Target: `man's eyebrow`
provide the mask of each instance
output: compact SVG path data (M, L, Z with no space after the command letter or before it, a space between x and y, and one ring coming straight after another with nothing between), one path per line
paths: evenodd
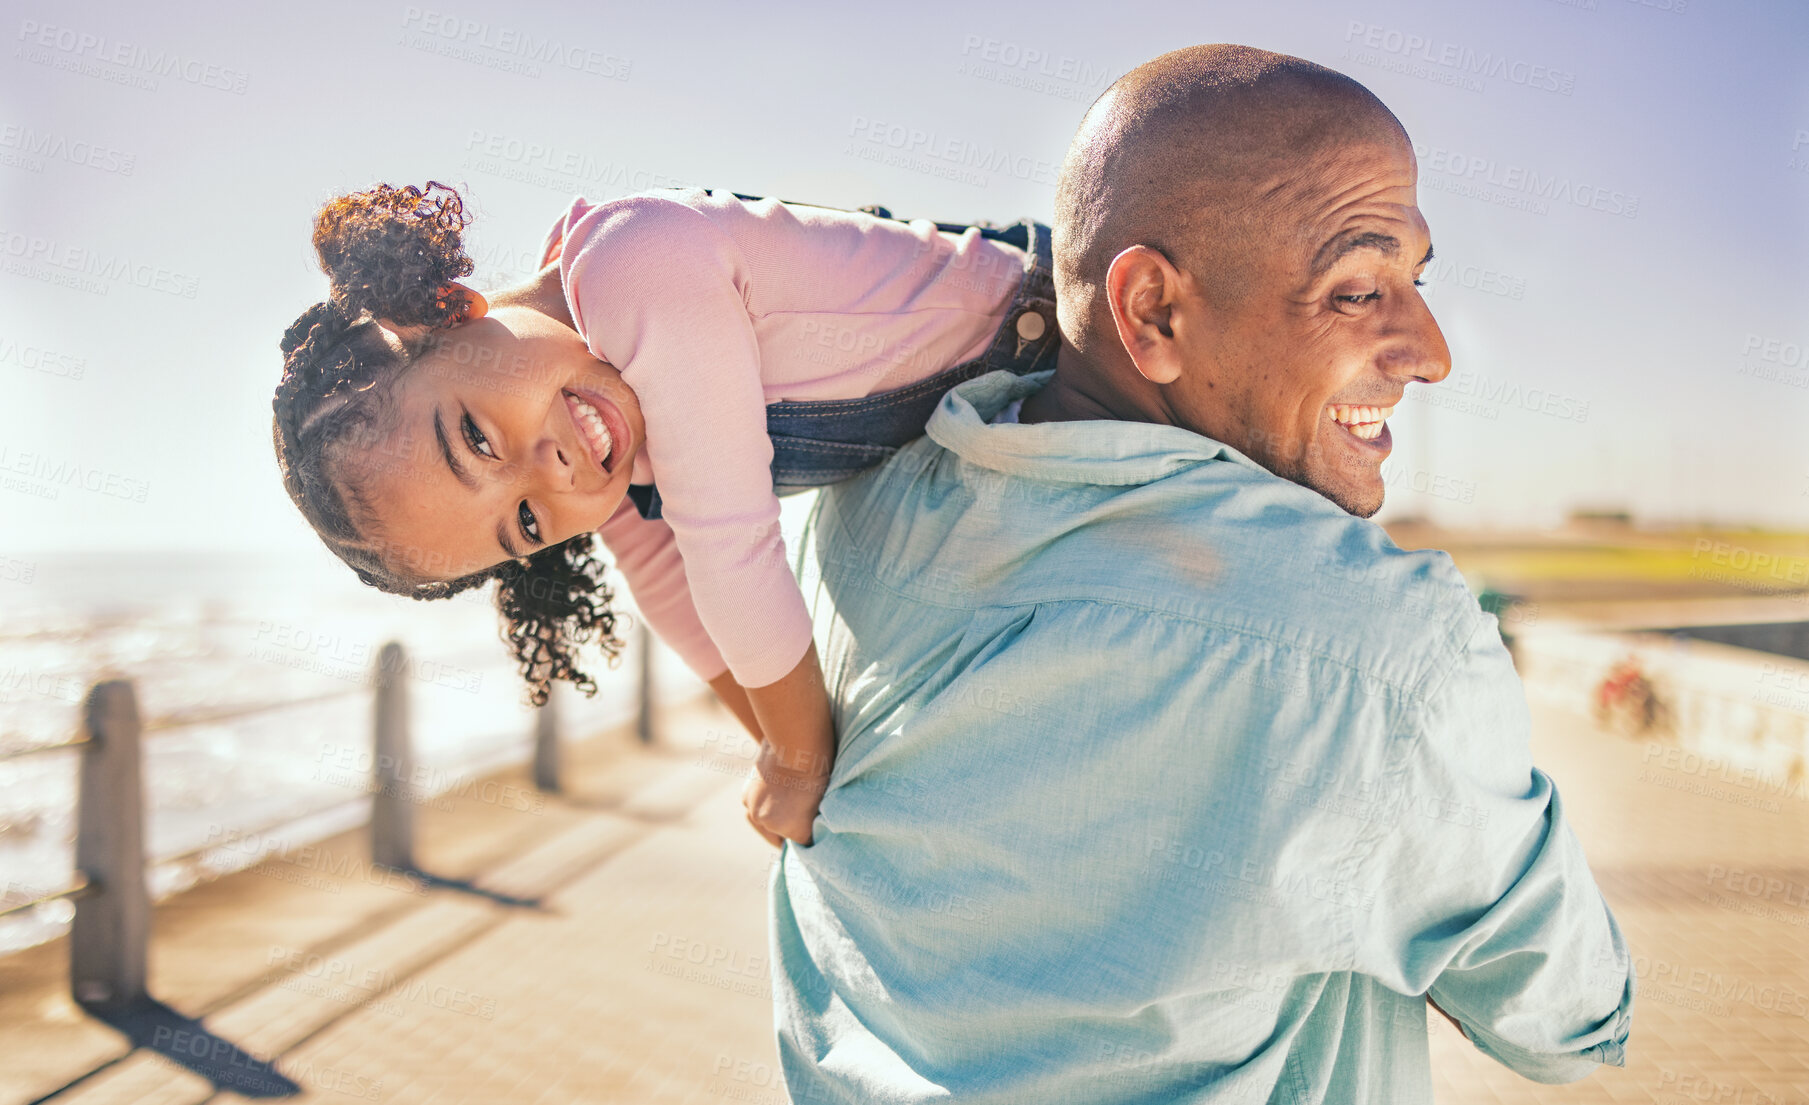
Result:
M445 462L460 483L475 490L477 482L462 465L453 452L445 433L439 409L435 407L433 415L433 424L434 434ZM499 545L510 559L517 559L522 555L513 545L507 536L505 524L499 520L496 531L496 537Z
M1321 247L1311 266L1311 275L1314 279L1322 275L1346 255L1360 249L1375 249L1390 257L1397 255L1401 247L1401 240L1391 235L1376 231L1367 231L1334 238ZM1431 260L1433 252L1430 246L1419 264L1424 265Z

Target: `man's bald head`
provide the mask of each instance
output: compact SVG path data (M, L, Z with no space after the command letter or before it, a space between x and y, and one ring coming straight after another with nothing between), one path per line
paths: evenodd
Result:
M1387 422L1408 383L1441 381L1450 371L1449 350L1418 289L1432 254L1430 229L1417 206L1414 152L1400 123L1368 90L1347 77L1304 60L1239 46L1198 46L1161 56L1123 76L1089 109L1062 167L1053 237L1057 300L1063 343L1052 379L1022 404L1021 423L1107 418L1173 425L1233 447L1277 476L1311 488L1353 514L1368 516L1381 507L1386 487L1379 468L1393 446Z
M1201 281L1207 295L1235 301L1248 263L1271 245L1274 232L1289 227L1290 184L1316 159L1347 143L1408 143L1403 127L1372 93L1349 77L1302 59L1238 45L1201 45L1171 52L1130 71L1113 84L1087 112L1065 158L1058 184L1053 238L1056 281L1064 331L1076 346L1086 350L1094 335L1111 340L1109 316L1098 300L1112 259L1132 245L1151 245Z

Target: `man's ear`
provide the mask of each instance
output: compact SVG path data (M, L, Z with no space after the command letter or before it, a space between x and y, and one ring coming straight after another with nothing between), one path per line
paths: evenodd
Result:
M1163 386L1178 380L1184 366L1173 328L1174 314L1183 290L1185 278L1160 251L1144 245L1134 245L1117 254L1109 266L1105 282L1108 304L1119 338L1139 373L1152 383Z

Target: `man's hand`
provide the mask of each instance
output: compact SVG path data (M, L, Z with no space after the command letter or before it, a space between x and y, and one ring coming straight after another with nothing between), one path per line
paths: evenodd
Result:
M761 742L754 769L744 790L742 798L749 823L775 848L786 838L803 845L811 844L813 823L830 777L820 757L800 768L783 764L771 741Z

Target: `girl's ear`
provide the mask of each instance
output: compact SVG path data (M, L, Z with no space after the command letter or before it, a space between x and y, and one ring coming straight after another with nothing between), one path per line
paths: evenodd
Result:
M455 282L440 288L441 302L452 302L456 304L458 322L468 322L485 316L488 311L488 301L482 294L466 285Z
M488 312L488 301L481 293L465 285L455 282L441 286L437 291L436 306L452 305L455 309L454 325L472 321L486 316ZM428 333L434 328L425 324L406 326L389 319L378 317L376 321L406 341L412 341Z

